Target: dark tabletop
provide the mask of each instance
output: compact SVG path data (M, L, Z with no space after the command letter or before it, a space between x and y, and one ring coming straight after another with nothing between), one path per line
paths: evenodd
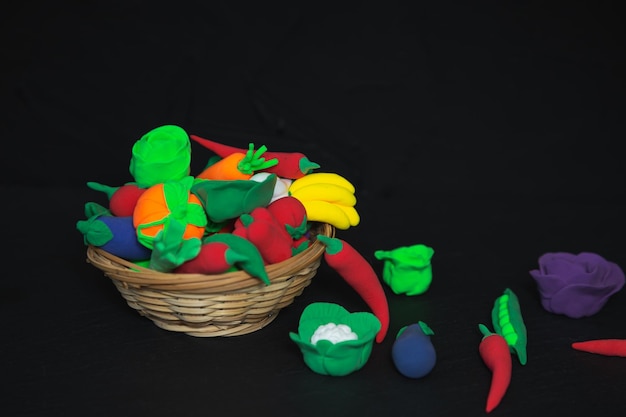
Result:
M229 415L332 416L483 415L491 375L478 353L480 323L490 324L493 301L508 287L517 294L528 334L526 366L514 360L512 379L505 397L491 415L624 415L626 359L573 351L570 343L588 338L626 338L626 292L618 291L597 314L577 319L545 310L530 271L537 268L540 255L551 252L592 252L626 268L625 171L620 143L624 138L624 44L622 20L613 5L595 2L510 4L465 2L420 2L410 7L395 2L322 5L256 2L185 2L167 5L136 1L62 2L17 2L2 14L1 136L5 144L1 172L4 268L0 283L2 415L9 416L172 416ZM89 180L116 186L130 180L128 169L131 145L147 131L164 124L177 124L190 133L245 147L251 140L272 150L301 151L321 165L320 171L340 173L355 184L361 223L337 234L357 248L381 275L382 265L373 252L421 243L434 248L432 286L418 296L397 295L385 286L391 317L389 332L362 369L340 378L312 373L289 336L306 305L321 301L336 303L351 311L369 311L365 302L324 262L309 287L268 326L247 336L204 338L163 330L128 306L107 276L86 261L86 249L75 222L84 218L83 204L103 197L85 185ZM423 379L408 379L396 371L390 354L395 335L403 326L420 321L429 324L437 354L436 367ZM194 168L204 165L206 153L193 143Z

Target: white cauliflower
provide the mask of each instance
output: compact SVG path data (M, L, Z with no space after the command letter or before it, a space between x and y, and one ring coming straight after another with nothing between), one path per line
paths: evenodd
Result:
M327 323L329 324L320 325L311 337L311 344L315 345L320 340L327 340L334 344L344 341L351 340L358 340L358 335L347 325L343 324Z
M284 178L278 177L275 184L272 199L271 197L270 203L278 199L289 195L288 189L292 182L292 180ZM250 180L258 182L262 182L266 180L271 174L267 172L258 172L251 176Z

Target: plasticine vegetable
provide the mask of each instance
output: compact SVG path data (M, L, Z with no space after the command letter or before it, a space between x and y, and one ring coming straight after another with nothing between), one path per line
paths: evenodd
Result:
M173 272L176 273L183 273L218 274L230 271L234 269L234 265L247 259L245 256L241 256L233 249L223 242L210 242L202 244L198 255L194 258L189 260L177 267Z
M254 209L251 213L244 213L235 221L234 228L232 233L247 239L257 247L266 264L274 264L286 260L292 256L292 239L283 225L281 225L267 208L263 207L259 207Z
M299 321L298 332L290 332L289 337L299 347L306 365L313 371L321 375L338 376L344 376L359 370L367 363L372 351L375 336L380 331L380 322L375 315L369 312L359 312L351 313L339 304L316 302L308 305L303 311ZM329 335L324 329L338 326L351 336L335 337L330 340L323 337Z
M238 260L233 264L240 269L245 271L252 276L258 278L267 285L271 283L265 267L263 259L256 246L246 239L231 233L214 233L204 238L202 243L207 244L213 242L220 242L225 244L239 255Z
M409 296L419 295L425 293L429 288L432 282L432 268L431 259L434 254L434 250L430 247L422 244L414 244L416 245L398 247L391 250L378 250L374 252L376 259L383 261L383 267L382 276L383 280L392 290L396 294L405 294Z
M76 225L77 229L84 235L84 244L98 247L114 255L130 261L143 260L149 259L151 255L151 250L139 243L133 223L132 216L126 216L122 217L109 215L94 215L86 220L78 221Z
M431 372L436 363L436 352L431 340L431 337L434 333L426 323L419 321L419 322L411 324L400 329L392 346L392 359L397 370L406 377L415 379L424 377Z
M267 208L277 220L278 222L282 224L293 239L297 240L304 236L308 230L308 221L305 208L299 200L290 196L286 196L270 203Z
M566 252L549 252L539 256L539 268L529 271L536 284L542 307L547 311L556 314L560 314L576 319L595 315L605 306L612 296L621 290L626 283L626 275L618 264L610 261L599 254L591 252L570 253Z
M378 343L382 342L386 335L389 326L390 316L387 298L381 283L374 269L364 257L351 245L343 239L321 235L316 238L326 245L324 258L328 265L336 271L363 299L381 323L381 327L375 339Z
M190 174L191 148L191 143L186 131L178 125L163 125L149 131L136 141L132 148L132 153L129 170L138 186L145 188L168 181L180 180Z
M270 203L274 201L282 198L289 195L288 189L290 184L292 180L281 178L277 176L277 178L272 197ZM251 181L263 182L270 176L274 174L267 172L258 172L253 175L250 178Z
M167 219L171 217L187 225L183 239L196 238L201 239L204 234L207 223L206 213L199 199L189 191L193 181L193 177L186 177L180 180L174 180L156 184L148 188L138 199L133 214L133 221L140 242L152 250L153 241L158 232L162 230Z
M145 190L134 183L128 183L118 187L113 187L95 182L88 182L87 186L93 190L105 192L109 201L109 209L113 215L123 217L128 216L132 216L136 203L139 197Z
M483 335L483 337L479 345L479 353L483 361L487 367L492 373L492 377L486 403L486 412L489 413L498 406L506 393L510 384L512 373L512 359L508 344L502 335L490 332L488 328L483 324L479 324L479 329Z
M572 343L572 348L581 351L608 356L613 356L626 357L626 339L616 339L599 339L576 342Z
M496 299L492 311L492 320L495 332L502 335L505 339L510 348L511 352L517 355L519 362L524 366L527 361L526 347L527 341L527 331L523 319L518 298L514 292L510 289L506 288L503 294Z
M153 241L153 248L150 259L149 268L162 272L170 272L189 260L195 258L199 253L202 242L199 237L184 238L187 225L182 221L174 217L167 217L164 222L162 229L158 232Z
M249 151L232 153L213 163L207 167L199 174L195 177L202 179L215 180L248 180L253 176L256 171L261 171L277 164L279 162L275 159L267 160L260 156L267 150L264 145L255 152L254 145L250 143Z
M274 173L262 182L247 180L197 180L191 188L191 192L200 200L208 218L211 222L218 223L222 223L229 220L238 218L242 214L251 212L255 207L266 207L269 203L272 197L277 176Z
M291 179L299 178L308 174L314 170L320 167L319 164L312 162L303 154L299 152L265 152L265 158L276 159L278 163L276 165L262 169L264 171L274 173L280 177ZM190 138L204 147L224 158L233 153L242 153L246 151L236 147L230 146L194 135L190 135Z

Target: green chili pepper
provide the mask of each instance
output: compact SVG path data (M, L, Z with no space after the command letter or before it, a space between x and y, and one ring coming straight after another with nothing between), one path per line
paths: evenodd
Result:
M492 311L492 320L495 332L503 336L509 346L511 352L517 355L518 359L522 365L526 365L527 359L526 347L527 341L527 331L524 323L518 298L514 292L510 289L506 288L503 294L496 299Z

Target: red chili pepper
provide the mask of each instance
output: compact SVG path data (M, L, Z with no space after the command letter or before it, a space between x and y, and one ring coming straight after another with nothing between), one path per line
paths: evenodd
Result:
M379 343L383 341L388 330L390 317L388 302L382 285L375 271L369 262L351 245L347 242L339 238L322 235L318 235L316 238L326 245L326 249L324 254L324 258L328 265L334 269L361 297L366 303L381 323L381 328L377 334L376 341Z
M479 323L479 329L484 336L479 345L479 352L482 359L485 364L492 373L492 378L486 404L486 412L489 413L498 406L505 394L510 384L512 373L512 359L510 350L508 344L502 335L496 333L490 332L485 325Z
M311 161L303 154L299 152L274 152L266 151L263 155L266 160L277 159L279 164L264 169L261 171L273 173L280 177L290 179L296 179L301 177L320 167L320 165ZM246 153L249 149L238 148L200 137L196 135L190 135L191 139L220 156L224 158L233 153Z
M626 339L598 339L594 340L590 340L572 343L572 348L581 351L603 355L608 356L615 356L626 357Z
M230 249L227 244L220 242L212 242L201 245L200 251L196 257L191 259L180 265L172 272L177 273L189 273L212 274L216 274L225 272L230 269L234 261L234 260L227 257L226 252Z

